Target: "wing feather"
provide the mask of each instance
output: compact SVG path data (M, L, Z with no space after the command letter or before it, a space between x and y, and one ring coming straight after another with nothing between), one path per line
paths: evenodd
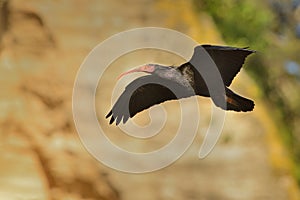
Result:
M106 118L111 117L110 122L108 123L112 124L115 120L117 126L121 122L126 123L128 119L133 117L138 113L154 105L159 104L166 101L171 100L187 97L194 95L194 94L184 86L176 82L167 79L163 79L157 76L153 75L144 76L137 79L132 82L126 87L124 92L120 96L114 105L111 111L107 114Z
M256 51L250 50L249 51L248 47L244 48L239 48L224 46L203 45L195 47L193 56L192 56L191 60L198 55L205 49L215 63L219 70L224 83L227 86L229 86L236 75L240 70L244 63L247 56L255 52Z

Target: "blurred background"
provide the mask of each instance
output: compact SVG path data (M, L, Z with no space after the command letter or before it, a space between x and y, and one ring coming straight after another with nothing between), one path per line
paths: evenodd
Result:
M293 200L300 199L299 187L300 183L300 98L300 0L226 0L126 0L122 1L100 0L26 0L0 0L0 152L0 199L82 200L93 199L114 200L151 199L190 199L201 200L264 199ZM140 175L128 174L112 170L98 162L89 154L81 143L75 128L72 116L72 90L77 71L86 56L96 45L116 33L130 29L146 26L156 26L174 29L188 35L201 44L229 45L257 50L256 54L248 58L245 66L233 82L233 89L243 95L254 99L256 106L252 113L238 113L228 112L223 131L219 141L211 154L203 160L196 158L210 119L211 101L204 98L198 98L201 112L201 119L197 137L185 155L172 165L159 171ZM163 52L149 50L130 53L113 62L101 79L98 90L97 107L99 122L111 140L123 147L137 152L155 150L170 141L176 132L180 119L180 110L177 102L168 102L163 104L169 117L162 133L146 141L134 140L124 134L115 126L109 126L104 117L111 105L111 96L118 74L147 60L170 65L178 65L183 62L182 58ZM134 122L143 125L149 123L148 110L135 117ZM189 100L184 100L185 105L189 106Z

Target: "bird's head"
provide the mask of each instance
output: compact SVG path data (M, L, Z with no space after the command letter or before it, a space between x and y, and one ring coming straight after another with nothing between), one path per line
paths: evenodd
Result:
M155 73L156 71L162 67L164 67L157 64L147 64L142 66L141 66L137 68L130 70L121 74L118 78L119 79L128 74L135 72L143 72L151 74Z

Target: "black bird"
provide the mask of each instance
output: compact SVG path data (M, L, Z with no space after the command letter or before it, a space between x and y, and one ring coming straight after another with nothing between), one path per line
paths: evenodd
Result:
M127 74L134 72L145 72L150 74L136 79L126 86L125 90L120 96L106 117L106 118L111 117L109 123L112 124L115 120L117 126L122 120L125 124L128 119L133 117L138 113L154 105L170 100L184 98L196 95L208 97L212 97L213 102L219 107L226 110L231 110L239 112L253 111L254 106L254 102L236 94L228 88L236 75L240 70L247 56L255 52L246 48L240 48L221 46L206 45L196 46L191 60L178 67L164 66L156 64L148 64L121 74L119 78ZM198 61L204 51L206 53L206 57L210 57L218 68L220 74L225 88L216 94L212 95L200 73L205 62ZM224 103L221 101L217 101L220 96Z

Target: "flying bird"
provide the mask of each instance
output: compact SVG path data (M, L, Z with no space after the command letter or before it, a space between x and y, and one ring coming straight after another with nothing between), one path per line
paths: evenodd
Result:
M192 57L189 61L177 67L169 66L164 66L157 64L147 64L119 75L120 78L127 74L135 72L144 72L149 74L141 77L129 83L112 108L105 118L110 118L109 124L116 122L116 126L121 122L126 123L128 119L133 117L138 113L155 105L167 101L190 97L195 95L207 97L211 97L215 105L225 110L230 110L240 112L252 111L254 107L254 102L235 93L228 88L232 81L243 65L247 56L256 51L245 48L239 48L224 46L202 45L195 47ZM200 59L204 54L211 58L218 70L219 76L221 76L224 87L223 91L213 92L216 94L210 94L210 91L202 75L201 70L205 69L205 62ZM215 79L212 75L211 79Z

